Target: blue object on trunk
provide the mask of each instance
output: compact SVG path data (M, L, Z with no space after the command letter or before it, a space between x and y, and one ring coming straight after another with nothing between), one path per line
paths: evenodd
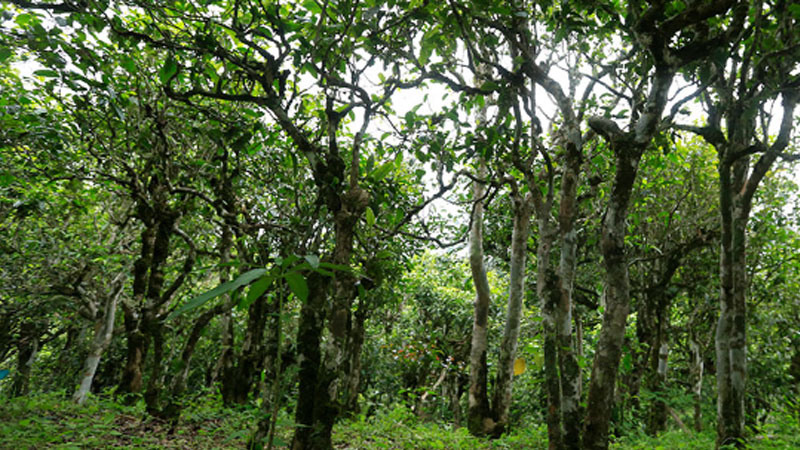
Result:
M1 380L8 376L10 372L9 370L5 369L1 370L0 371L0 380Z

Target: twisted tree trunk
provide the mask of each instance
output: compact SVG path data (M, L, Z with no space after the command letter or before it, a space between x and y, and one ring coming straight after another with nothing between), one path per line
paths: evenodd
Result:
M486 189L484 183L477 181L473 181L473 205L469 245L469 261L476 292L474 304L473 325L469 360L470 374L467 421L469 431L474 435L486 435L494 429L495 422L491 417L491 412L487 388L488 373L487 364L488 332L488 316L491 294L484 263L483 238L483 201L486 194ZM486 162L481 159L478 168L477 177L482 180L487 176Z
M124 283L119 283L119 286L114 293L110 294L106 299L103 309L103 315L96 319L94 328L95 332L94 336L90 345L90 350L84 364L80 386L73 396L73 401L79 404L83 404L91 390L94 377L102 355L109 345L113 336L114 323L116 318L116 310L119 298L123 291L124 287Z

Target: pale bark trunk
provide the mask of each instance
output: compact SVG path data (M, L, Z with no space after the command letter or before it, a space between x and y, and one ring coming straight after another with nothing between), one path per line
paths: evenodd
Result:
M694 410L694 429L697 433L702 431L702 392L704 365L703 356L701 352L701 347L695 336L691 335L690 340L691 360L692 360L690 373Z
M472 227L470 231L469 252L469 261L476 293L474 305L473 325L470 352L470 379L468 403L468 428L473 435L484 435L490 432L494 427L494 420L489 417L490 411L487 389L488 314L491 297L490 289L484 263L483 238L483 198L486 192L484 183L473 181L473 196ZM481 158L476 176L481 179L486 178L487 170L485 162Z
M654 348L653 363L655 370L650 381L650 390L656 397L651 406L647 428L648 433L654 436L665 430L668 406L663 398L664 394L664 387L666 380L668 364L669 347L664 335L657 339L658 345Z
M118 301L123 289L121 284L117 291L107 298L104 307L104 316L99 319L95 326L95 332L85 364L80 386L73 396L73 401L80 405L84 403L87 397L90 392L94 377L102 355L110 343L113 336L113 332L116 315L116 309Z
M494 434L499 434L508 428L508 419L511 402L514 370L520 326L525 283L526 258L528 237L530 233L531 203L530 195L523 197L517 193L513 198L513 223L510 270L509 291L507 315L493 395L493 416L497 423Z

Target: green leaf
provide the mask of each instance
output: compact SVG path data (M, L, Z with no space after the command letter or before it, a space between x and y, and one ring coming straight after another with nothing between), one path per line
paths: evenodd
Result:
M500 87L498 83L491 81L486 81L481 85L480 89L483 90L488 91L492 91L496 90Z
M126 55L122 57L122 59L121 64L124 69L132 75L136 73L136 66L134 60L130 57Z
M32 17L30 14L24 13L23 14L19 14L14 20L19 26L23 27L29 23Z
M166 83L177 71L178 68L177 63L173 57L167 59L164 65L159 71L159 78L162 83Z
M266 291L271 285L275 277L269 275L265 275L253 283L248 291L248 293L243 302L240 303L239 307L242 309L246 309Z
M260 268L258 269L253 269L241 275L234 280L222 284L211 290L197 296L193 298L181 307L172 312L167 318L167 321L181 314L194 309L219 296L248 284L261 277L267 272L266 269Z
M291 291L303 302L307 301L309 293L309 289L306 281L304 276L297 272L290 272L284 275Z
M279 258L281 257L276 258L275 262L283 268L285 269L289 267L299 260L300 259L298 256L294 255L289 255L288 257L284 258Z
M320 265L320 258L316 255L306 255L304 258L314 270L318 269Z
M0 62L2 62L9 58L11 56L12 52L9 48L0 48Z
M52 70L46 70L42 69L44 70L37 70L33 72L36 75L46 77L58 77L60 74L56 71Z
M371 227L375 225L376 219L373 210L369 207L367 207L365 213L367 225Z
M389 173L393 167L393 162L389 162L380 166L371 173L370 175L375 181L379 181L385 177Z

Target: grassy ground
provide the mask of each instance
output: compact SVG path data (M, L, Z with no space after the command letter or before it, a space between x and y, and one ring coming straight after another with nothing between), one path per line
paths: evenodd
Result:
M188 406L175 428L148 417L141 406L124 406L107 399L92 398L83 406L74 405L61 393L14 399L0 398L0 449L84 449L107 448L132 449L244 449L258 410L252 408L232 409L221 408L217 399L208 397ZM406 408L398 407L371 418L360 418L338 424L334 433L334 447L345 450L414 449L492 450L505 449L546 449L546 434L543 425L519 430L501 439L490 441L472 437L465 430L430 422L421 423ZM671 431L656 438L634 433L618 440L611 448L618 450L647 449L709 449L714 447L714 432L688 434L680 431ZM795 420L786 419L769 425L751 439L752 449L800 449L800 431ZM291 423L284 419L275 442L282 448L291 436Z

